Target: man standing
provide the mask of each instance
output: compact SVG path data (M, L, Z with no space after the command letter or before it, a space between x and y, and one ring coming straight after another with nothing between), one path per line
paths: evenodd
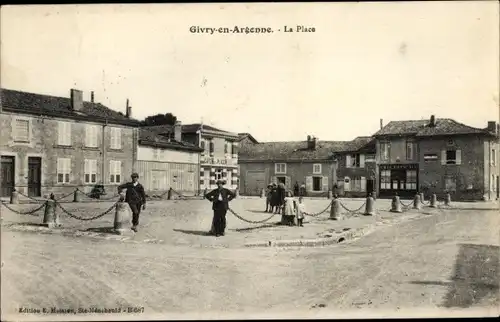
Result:
M139 224L139 217L141 210L145 210L146 206L146 197L145 193L144 188L138 181L139 177L137 173L133 173L131 176L132 181L119 186L118 189L119 193L124 189L126 189L125 202L127 202L129 205L133 215L132 222L132 231L138 232L137 227Z
M211 231L217 237L224 236L225 232L226 222L226 214L229 207L229 201L235 198L235 194L228 189L223 188L224 182L218 179L217 183L217 188L208 193L205 197L207 199L213 203L212 209L214 213L212 224L213 227Z
M294 186L294 196L297 197L299 196L299 192L300 188L297 180Z

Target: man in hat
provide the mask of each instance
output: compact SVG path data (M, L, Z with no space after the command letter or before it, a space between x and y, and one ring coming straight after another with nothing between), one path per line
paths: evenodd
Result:
M226 214L229 207L229 202L235 198L235 194L228 189L227 189L222 186L226 183L221 180L216 181L217 188L206 194L205 198L213 203L212 209L214 212L211 233L215 234L215 237L224 236L225 232L226 222Z
M132 222L132 231L138 232L137 227L139 224L139 217L141 210L145 210L146 206L146 197L144 187L138 181L139 175L136 173L132 173L131 177L132 181L119 186L118 191L120 192L124 189L126 189L125 202L127 202L129 205L133 215Z

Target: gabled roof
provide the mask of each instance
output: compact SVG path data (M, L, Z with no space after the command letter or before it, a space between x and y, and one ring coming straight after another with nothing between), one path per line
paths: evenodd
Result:
M12 112L66 118L77 120L84 120L96 122L109 122L124 125L135 126L139 126L139 121L134 119L128 118L123 114L113 110L99 103L95 103L84 101L82 110L78 111L74 111L71 107L71 99L69 98L6 89L2 88L0 94L0 102L4 110Z
M333 160L336 153L354 152L363 148L368 144L373 142L373 138L369 137L359 137L351 141L316 141L316 149L308 149L308 145L307 141L275 142L268 142L258 143L251 145L245 145L241 147L238 155L239 161L296 161Z
M452 119L446 118L441 118L435 120L435 126L429 126L430 122L429 120L417 120L395 121L390 122L380 130L373 135L375 136L411 135L423 137L429 136L452 135L475 134L490 134L484 129L474 128L458 122Z
M245 139L246 138L247 138L253 143L258 143L258 141L249 133L238 133L238 141L241 141Z
M217 132L228 135L237 136L237 134L235 133L222 130L216 128L211 126L199 123L195 123L193 124L182 124L182 133L196 133L201 127L201 125L204 130L207 130ZM162 133L173 132L173 126L171 125L156 125L152 126L144 126L142 127L156 132L157 133Z
M195 145L191 143L183 141L182 142L176 141L173 139L169 139L169 137L160 134L148 129L144 128L139 128L139 145L149 146L168 149L179 150L187 150L197 152L203 151L204 150Z

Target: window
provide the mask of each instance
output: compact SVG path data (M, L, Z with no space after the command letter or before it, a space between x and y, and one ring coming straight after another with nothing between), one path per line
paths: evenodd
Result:
M313 174L321 174L322 172L322 165L320 164L313 164Z
M346 167L350 168L351 167L360 167L360 155L358 154L354 154L352 155L347 155L346 158Z
M216 180L221 180L223 179L222 175L223 175L222 169L216 169L215 174L215 180L218 181Z
M71 144L71 123L67 122L63 122L61 121L59 122L58 123L58 145L66 146L70 146Z
M414 143L412 141L408 141L406 144L406 159L409 160L413 160L414 156Z
M496 188L495 175L492 175L491 180L491 187L492 189L490 190L495 191L496 191Z
M204 150L205 150L206 143L205 140L201 140L200 143L200 148Z
M97 160L91 160L85 159L84 162L84 182L87 184L92 183L96 183L97 162Z
M57 182L60 183L69 183L70 179L71 165L71 159L67 158L58 158L57 161Z
M365 162L375 162L376 156L375 154L366 154L365 157Z
M284 163L278 163L276 164L275 165L275 173L278 174L286 174L286 164Z
M438 159L438 155L436 154L424 154L424 160L425 162L429 162L436 161Z
M209 142L209 150L210 154L213 154L214 152L214 143L211 139Z
M313 177L313 191L322 191L322 177Z
M461 151L459 150L448 150L444 151L445 150L442 151L443 157L442 155L443 160L443 164L457 164L457 165L461 164Z
M390 150L390 146L388 142L383 142L381 143L380 144L380 159L383 161L387 161L389 160Z
M228 152L228 144L229 143L225 142L224 147L224 153L227 154Z
M111 160L110 163L110 171L109 169L110 175L110 183L120 183L121 181L121 161L117 161Z
M112 126L111 131L111 140L110 145L111 149L121 149L121 129L119 128L113 128Z
M445 191L449 192L453 192L456 191L456 179L452 177L446 177L445 180Z
M98 146L97 139L99 127L95 125L86 125L85 132L85 146L88 147L96 147Z
M14 137L15 142L28 142L30 141L29 128L29 120L16 119L15 122L15 129L14 133L15 135L15 139Z
M491 164L494 166L496 166L496 150L494 149L492 149L491 154Z
M391 171L389 170L383 170L381 171L380 180L380 189L382 189L389 190L391 187L391 181L390 183L391 175Z
M417 171L415 170L407 170L406 173L406 190L417 190Z

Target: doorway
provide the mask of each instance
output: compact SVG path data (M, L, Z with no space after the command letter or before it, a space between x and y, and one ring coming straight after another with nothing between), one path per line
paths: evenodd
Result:
M33 197L41 197L41 157L28 157L28 196Z
M366 187L366 191L368 195L371 193L375 192L374 191L375 184L373 179L367 179Z
M1 170L1 197L10 197L14 189L15 183L15 157L11 156L2 156L0 164Z

